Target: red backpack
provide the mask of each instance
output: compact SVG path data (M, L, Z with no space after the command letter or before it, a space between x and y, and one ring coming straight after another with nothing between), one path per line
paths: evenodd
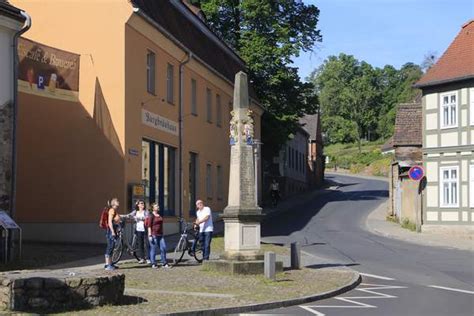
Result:
M108 207L104 207L101 213L100 219L99 222L99 227L103 229L107 229L108 227L108 213L110 208Z

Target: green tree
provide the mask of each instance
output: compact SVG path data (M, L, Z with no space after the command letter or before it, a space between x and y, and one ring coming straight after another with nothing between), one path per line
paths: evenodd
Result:
M315 113L318 103L313 84L302 82L295 67L291 67L294 57L298 56L301 51L311 51L315 43L322 40L320 32L317 28L319 9L313 5L309 5L297 0L275 0L271 1L251 0L200 0L201 8L205 14L209 25L218 35L237 51L248 66L250 79L258 97L266 112L263 117L263 129L264 154L273 155L296 129L298 125L298 118L306 113L310 114Z
M369 133L376 126L379 109L379 99L380 97L378 72L369 64L365 62L360 62L351 55L341 54L337 57L331 55L325 62L312 76L312 80L315 84L320 100L321 109L323 117L339 116L355 124L356 132L356 139L359 144L359 149L363 136Z

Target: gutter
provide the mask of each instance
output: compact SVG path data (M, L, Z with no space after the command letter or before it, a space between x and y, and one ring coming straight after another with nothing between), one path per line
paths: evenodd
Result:
M183 67L193 58L193 54L186 50L186 59L180 62L179 67L179 112L178 116L179 126L179 144L178 148L179 170L179 183L178 187L179 193L179 199L178 203L179 217L182 218L183 216L183 209L182 211L183 203L183 157L183 119L184 107L183 103L184 95L184 88Z
M14 35L13 40L13 85L13 110L12 119L13 123L12 132L12 165L11 192L10 215L15 220L16 206L16 196L17 160L17 140L18 102L18 67L19 63L18 56L18 41L19 37L31 28L31 17L24 11L20 11L20 13L26 20L24 27Z
M462 81L472 79L474 79L474 75L467 75L465 76L448 79L433 81L428 82L419 84L419 83L414 84L413 87L422 89L423 88L434 86Z

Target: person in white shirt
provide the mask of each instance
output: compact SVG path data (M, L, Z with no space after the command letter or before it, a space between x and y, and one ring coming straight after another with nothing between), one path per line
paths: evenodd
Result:
M213 230L213 226L212 213L210 208L204 205L203 200L197 200L196 203L197 210L196 215L196 219L195 224L199 226L199 239L203 248L203 260L209 260L210 252L210 246L212 238Z
M135 228L135 234L137 239L138 245L137 254L139 258L139 263L143 264L149 261L148 256L149 251L148 248L148 241L146 237L146 232L145 221L149 215L149 211L145 207L145 202L142 200L138 200L135 205L135 210L128 214L128 217L133 219L136 223Z

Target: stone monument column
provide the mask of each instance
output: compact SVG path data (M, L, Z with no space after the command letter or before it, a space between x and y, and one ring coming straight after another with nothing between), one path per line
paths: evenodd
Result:
M223 216L225 227L225 251L221 259L242 261L251 260L263 260L263 255L260 251L260 221L262 217L262 210L257 204L254 169L253 148L254 125L249 106L248 85L247 75L243 72L238 72L235 77L233 109L230 125L230 140L231 148L228 205L224 210Z

